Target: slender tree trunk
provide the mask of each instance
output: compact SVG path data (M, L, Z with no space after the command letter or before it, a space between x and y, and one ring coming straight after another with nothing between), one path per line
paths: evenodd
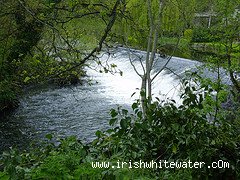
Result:
M151 8L151 0L148 0L147 2L148 10L148 14L150 26L149 36L148 38L148 42L146 58L146 75L144 75L145 80L144 82L145 84L144 89L145 87L146 97L148 102L144 104L146 105L145 106L151 102L151 79L150 74L151 76L150 58L151 48L152 50L153 37L154 25L152 12ZM145 108L147 108L146 106Z
M221 62L217 61L217 66L218 64L217 70L217 74L218 72L217 77L217 92L215 102L215 109L214 120L214 124L216 123L217 117L219 110L219 94L221 86L220 80L221 82L220 75L220 63Z
M147 94L148 103L152 102L151 101L151 73L150 58L151 49L153 36L153 28L152 26L149 34L148 49L147 48L146 64L146 83L147 87L146 87L147 89L146 94L147 92L146 96Z
M144 118L146 115L146 111L148 107L152 100L152 86L151 71L153 67L153 63L155 59L155 55L157 47L158 39L159 35L158 33L160 25L160 19L162 8L162 0L159 0L159 9L157 17L157 19L154 19L152 11L152 7L151 0L147 0L147 6L149 22L149 31L147 49L145 65L145 67L143 67L144 72L143 75L140 75L142 82L140 95L141 97L141 104Z
M154 35L152 47L151 55L149 63L149 66L150 72L153 67L153 63L155 59L156 49L157 51L157 46L159 35L158 31L160 27L160 22L162 6L161 0L159 0L159 12L157 18L156 26L153 28L155 28L154 31ZM152 80L149 72L148 81L148 93L149 103L151 103L152 97L152 82L153 78Z
M160 18L162 6L162 4L161 0L159 0L159 9L157 18L156 22L154 22L153 15L151 9L151 2L152 1L148 0L148 14L150 25L150 29L148 43L146 61L146 72L147 94L148 104L150 104L152 99L152 85L151 72L154 60L155 60L155 55L157 47L158 38L159 36L158 32L160 25ZM151 57L150 55L151 53Z
M141 99L141 103L143 114L143 118L145 118L146 114L147 107L146 96L146 82L147 80L146 75L145 73L142 77L141 92L140 91Z

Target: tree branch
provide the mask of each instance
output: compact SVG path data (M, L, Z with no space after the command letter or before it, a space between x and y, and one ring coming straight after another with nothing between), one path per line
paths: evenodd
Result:
M94 54L101 51L102 47L103 44L108 35L111 30L112 26L113 26L117 16L117 8L119 7L121 0L116 0L114 7L112 9L110 19L108 23L106 28L105 29L104 33L100 41L99 42L98 46L96 47L85 57L77 64L66 70L61 72L54 76L57 76L65 72L70 71L74 69L84 65L88 59L89 59L94 56Z
M152 79L152 81L161 73L163 69L165 69L167 65L170 61L179 44L180 40L180 37L179 37L176 45L170 57L166 58L169 59L167 61L161 69L156 73Z

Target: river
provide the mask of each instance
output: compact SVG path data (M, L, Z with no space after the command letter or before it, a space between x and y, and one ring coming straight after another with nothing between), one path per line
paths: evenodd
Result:
M100 73L92 68L87 70L88 77L85 77L87 81L91 80L91 83L85 83L82 85L58 88L54 87L43 88L39 88L24 95L20 101L20 107L11 115L0 122L0 139L1 143L0 148L0 152L7 149L12 146L16 146L23 149L29 146L32 141L38 142L44 139L45 135L50 133L57 137L64 137L72 135L76 135L81 140L88 142L94 139L96 130L103 130L108 128L108 122L110 118L109 112L111 108L117 108L119 105L129 110L135 99L139 98L139 90L141 83L141 79L135 72L129 60L129 50L123 48L119 48L113 51L113 55L109 56L105 54L100 58L102 62L114 63L123 73L122 76L118 73L114 75L110 73ZM174 74L167 70L162 71L153 84L153 97L160 97L161 99L172 98L179 102L180 81L177 75L182 76L186 70L196 71L198 66L203 64L199 62L181 58L173 57L167 67L176 73ZM136 55L144 57L146 52L134 50L134 54L132 58L137 69L141 72L141 65L137 59ZM157 72L166 61L159 56L155 65L153 74ZM130 96L135 92L137 93L132 97ZM95 67L92 63L90 67Z

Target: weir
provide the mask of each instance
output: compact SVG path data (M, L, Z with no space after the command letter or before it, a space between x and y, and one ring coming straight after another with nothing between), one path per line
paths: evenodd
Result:
M135 72L129 60L129 50L124 48L118 48L113 51L111 56L103 55L100 59L102 63L106 62L117 65L116 70L122 70L122 76L118 73L114 75L110 73L99 73L99 65L94 70L94 65L90 64L92 68L87 70L88 74L87 79L92 79L92 85L86 84L69 87L56 88L38 89L24 96L21 100L20 107L10 116L6 119L0 122L0 151L5 150L11 146L18 146L22 148L28 147L30 142L34 140L38 141L44 139L45 135L51 133L58 137L64 137L72 135L76 135L80 139L84 141L90 141L94 139L96 130L103 130L108 128L108 122L110 118L109 112L111 108L116 108L119 106L129 109L134 100L139 98L139 89L141 85L141 79ZM167 67L176 73L174 74L166 69L162 71L153 83L153 98L157 97L161 99L172 99L179 100L180 81L177 76L182 76L186 70L198 71L196 67L202 64L200 62L174 57L173 56ZM166 60L157 55L158 60L153 69L153 75L165 64ZM141 73L141 64L137 58L132 55L133 62ZM135 50L130 50L144 59L146 52ZM215 76L209 72L206 72L206 76ZM132 97L130 96L135 92L137 93Z

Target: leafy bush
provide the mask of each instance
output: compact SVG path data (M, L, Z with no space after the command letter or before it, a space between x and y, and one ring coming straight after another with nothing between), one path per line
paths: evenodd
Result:
M18 105L18 102L16 96L16 85L12 82L6 81L8 80L2 80L4 81L0 81L0 113L7 110L11 110L12 109Z
M192 40L192 42L214 42L219 41L221 40L221 36L219 35L222 33L217 30L208 28L200 27L196 28L198 29L193 29Z
M57 146L50 142L46 145L39 149L34 149L29 153L25 152L21 153L13 149L9 152L3 154L0 164L3 168L0 177L7 179L114 179L192 179L215 178L225 179L232 178L240 178L239 162L240 156L239 115L232 121L226 121L227 114L222 113L219 117L216 122L212 122L208 119L208 115L213 110L205 107L206 103L211 103L211 101L205 103L204 94L208 95L212 90L208 83L202 85L203 92L191 85L190 81L183 81L184 89L182 97L183 105L177 107L174 101L161 101L158 99L154 102L148 105L147 112L144 117L140 107L140 99L132 104L132 112L121 108L111 110L111 119L109 123L113 127L104 132L96 131L97 139L89 144L84 144L77 140L76 137L71 137L61 140ZM132 162L141 160L146 162L164 160L168 161L205 162L206 164L203 168L199 169L190 168L170 169L164 168L159 171L159 169L131 169L126 167L117 169L110 168L92 168L91 162L101 161L107 161L114 164L119 161ZM207 166L219 160L230 163L230 168L220 169L209 169ZM47 135L47 138L52 139L52 135ZM206 100L212 96L206 96Z
M220 160L227 161L231 165L229 169L208 169L207 166L201 169L192 169L190 174L194 177L202 178L207 177L211 177L226 178L239 176L239 164L238 160L240 156L239 149L240 148L238 132L235 128L240 127L224 120L218 119L218 125L209 121L206 110L203 106L204 102L203 94L198 92L195 88L190 86L188 80L185 84L185 90L183 94L183 105L177 108L174 101L164 102L157 101L149 105L145 118L143 118L139 102L132 104L133 113L131 115L126 109L111 110L112 119L110 121L110 125L119 124L121 125L110 129L106 133L98 132L98 139L97 144L105 158L120 157L125 160L140 160L147 161L164 159L170 161L186 161L190 160L194 162L204 162L209 165L213 162Z
M186 29L184 32L184 39L186 39L190 42L192 40L193 34L193 30L191 29Z

